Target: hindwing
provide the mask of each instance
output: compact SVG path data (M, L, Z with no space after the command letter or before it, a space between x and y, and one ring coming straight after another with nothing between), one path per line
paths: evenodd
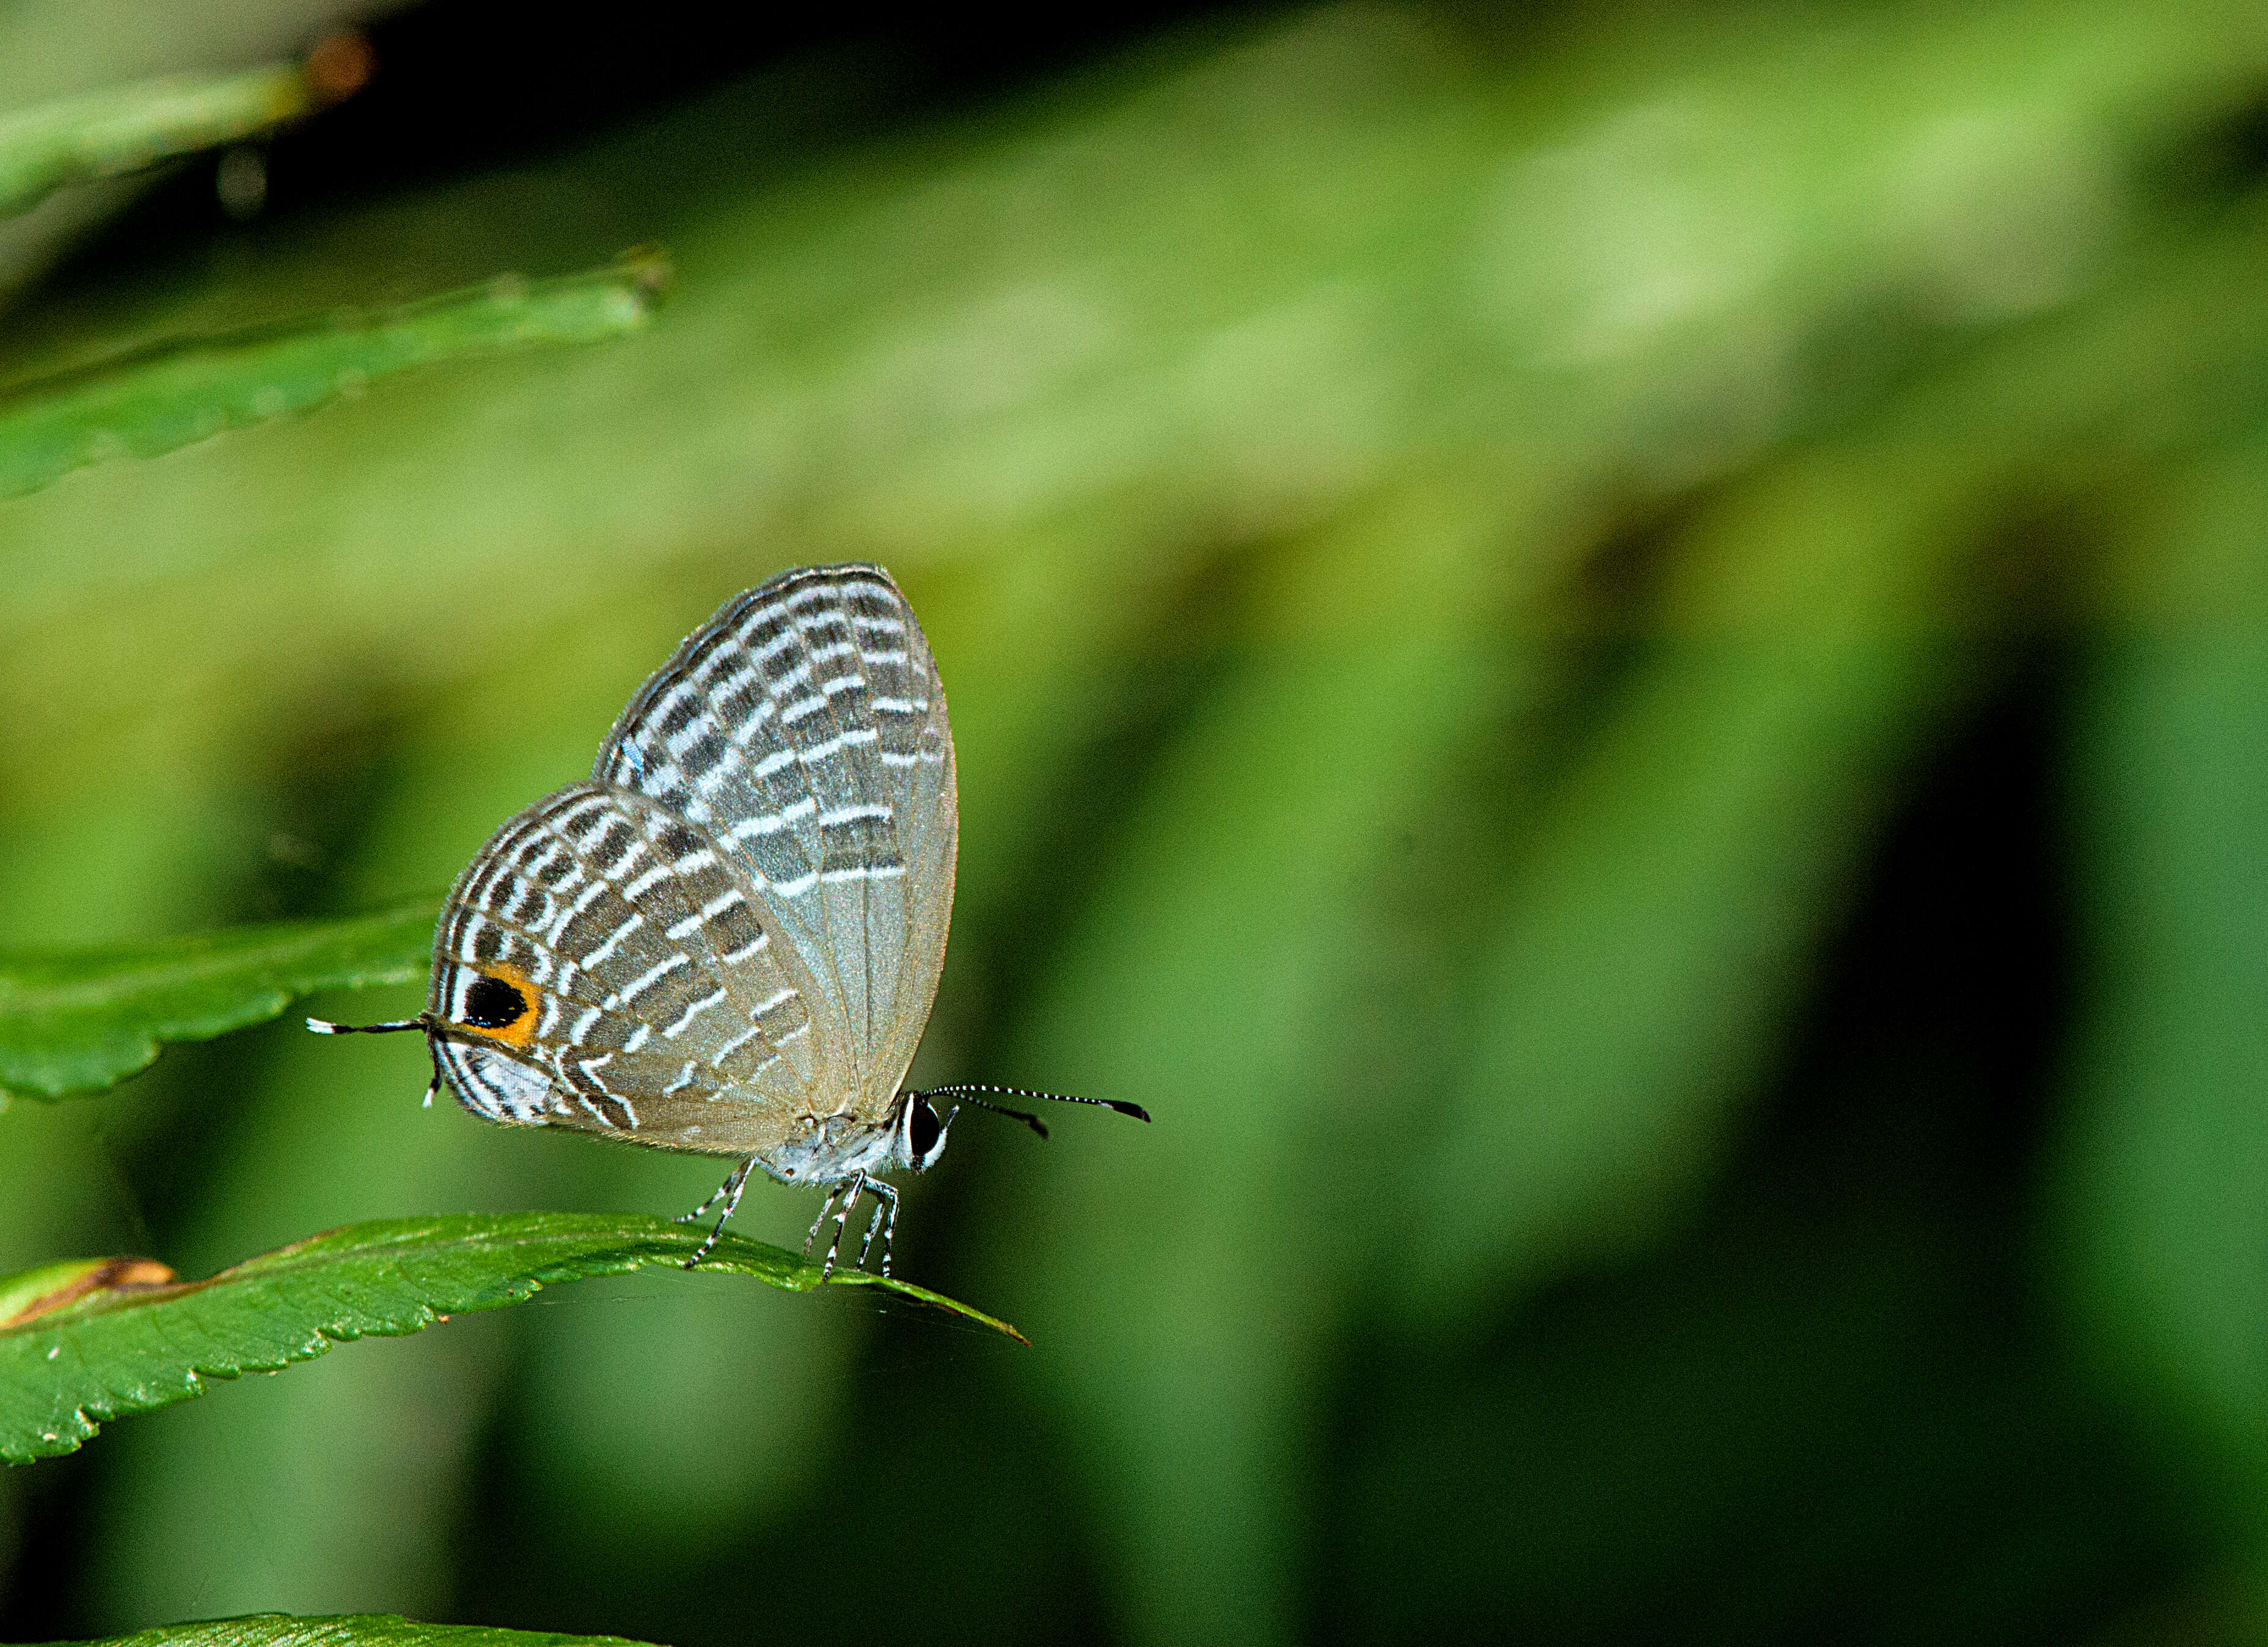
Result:
M810 1007L816 989L799 955L770 923L737 865L708 833L637 796L585 783L560 790L506 821L460 874L442 914L429 998L438 1062L460 1101L491 1120L577 1128L673 1149L745 1155L774 1147L822 1082L834 1051Z

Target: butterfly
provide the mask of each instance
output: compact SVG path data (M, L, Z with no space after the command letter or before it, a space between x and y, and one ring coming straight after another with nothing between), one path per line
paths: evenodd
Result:
M958 853L956 774L945 695L927 639L896 584L879 565L845 564L789 570L727 602L638 689L600 746L590 779L554 791L501 825L457 877L438 919L427 1005L413 1018L360 1026L308 1019L320 1033L423 1032L439 1087L476 1114L501 1124L562 1127L661 1149L740 1158L723 1186L685 1219L724 1209L687 1268L712 1249L753 1172L827 1191L804 1250L834 1217L821 1276L835 1268L852 1209L870 1192L875 1202L855 1264L863 1268L880 1232L881 1272L887 1276L899 1196L882 1173L926 1170L940 1158L959 1103L940 1117L934 1100L957 1100L1008 1115L1047 1136L1037 1116L989 1101L1003 1094L1090 1104L1149 1120L1138 1104L988 1085L902 1086L939 985Z

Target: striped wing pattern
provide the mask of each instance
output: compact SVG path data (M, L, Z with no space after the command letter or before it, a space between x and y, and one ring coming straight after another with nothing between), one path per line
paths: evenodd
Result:
M890 1108L934 1001L949 919L958 827L953 752L943 692L925 636L888 573L873 565L850 565L792 570L727 603L633 698L598 754L593 781L635 793L709 834L738 868L816 985L817 1038L840 1062L818 1107L877 1120Z
M592 781L561 790L504 823L460 876L442 915L427 1011L445 1026L432 1040L438 1065L464 1104L496 1121L564 1126L697 1152L768 1157L830 1114L854 1127L885 1123L934 1000L949 918L957 832L952 743L934 662L916 620L887 572L869 565L792 571L729 602L636 694L600 749Z
M467 1105L491 1119L631 1136L643 1143L705 1152L752 1154L775 1146L828 1057L807 1005L812 984L794 952L765 926L741 879L707 835L639 798L585 783L558 791L507 821L458 879L444 914L428 1011L456 1026L477 1019L474 993L484 977L510 981L529 1004L526 1015L490 1031L460 1029L437 1039L437 1057Z

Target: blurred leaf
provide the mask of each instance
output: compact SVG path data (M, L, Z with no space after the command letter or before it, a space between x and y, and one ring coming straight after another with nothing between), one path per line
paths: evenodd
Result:
M574 1636L485 1626L443 1625L419 1622L392 1614L309 1616L269 1614L244 1617L158 1627L95 1642L46 1643L44 1647L638 1647L621 1637Z
M1626 700L1565 783L1504 901L1481 965L1475 1055L1425 1129L1432 1144L1401 1162L1409 1239L1396 1259L1403 1312L1436 1323L1484 1320L1486 1299L1511 1296L1569 1262L1653 1239L1663 1213L1717 1161L1722 1129L1749 1098L1811 978L1807 952L1826 935L1905 770L1977 680L1978 658L1878 626L1869 604L1907 568L1933 561L1942 539L1927 519L1890 514L1876 567L1852 566L1846 607L1783 635L1668 648L1631 680ZM1808 558L1854 521L1814 515L1811 533L1756 524L1753 544Z
M547 1284L682 1264L706 1238L704 1227L633 1215L520 1213L375 1221L325 1232L192 1283L113 1278L0 1327L0 1460L16 1462L75 1451L106 1420L172 1405L203 1393L205 1379L277 1370L325 1354L335 1341L416 1333L440 1319L521 1303ZM820 1266L788 1251L726 1234L703 1261L702 1271L749 1275L785 1290L806 1291L821 1284ZM837 1283L878 1287L1020 1339L1005 1322L909 1283L838 1268ZM32 1283L55 1292L51 1268Z
M783 560L881 555L947 593L991 581L1020 596L989 661L940 651L970 725L968 889L1029 954L989 977L965 923L932 1057L981 1051L1049 1011L1007 1076L1161 1095L1158 1129L1083 1128L1043 1168L1063 1215L999 1219L1003 1270L1066 1325L1035 1358L1072 1489L1065 1606L1132 1637L1267 1639L1321 1622L1293 1602L1329 1512L1330 1402L1396 1400L1397 1381L1340 1350L1366 1283L1474 1312L1567 1257L1559 1238L1643 1239L1663 1189L1697 1182L1723 1119L1778 1055L1807 960L1897 770L1941 728L1928 647L1873 574L1961 562L1977 515L2037 486L2039 414L2064 415L2069 374L2016 357L1924 432L1802 468L1827 501L1760 499L1741 476L1793 436L1866 423L1882 393L2097 293L2165 224L2145 172L2257 79L2257 18L2024 1L1986 8L1592 9L1474 48L1470 11L1331 10L1186 73L1157 62L844 158L775 141L769 85L721 94L582 151L245 230L240 265L202 243L54 290L11 357L22 379L142 337L214 330L372 290L435 290L494 267L580 267L615 244L664 232L700 269L691 299L639 345L438 374L293 426L88 474L5 507L0 681L18 711L11 803L67 792L112 813L142 748L190 768L254 773L346 705L384 737L406 695L497 672L444 707L533 757L526 724L603 667L560 637L672 576L737 587ZM430 1430L321 1375L122 1436L103 1455L100 1565L237 1588L225 1601L112 1608L122 1619L241 1610L324 1584L387 1598L493 1581L453 1532L569 1446L522 1397L497 1443L497 1367L469 1354ZM1447 450L1502 474L1476 533L1514 582L1558 578L1631 512L1694 489L1717 518L1712 590L1788 578L1846 631L1616 649L1548 727L1469 699L1506 684L1497 651L1301 656L1255 637L1308 578L1239 604L1195 569L1261 547L1294 570L1373 497L1435 490ZM196 1271L349 1217L278 1214L326 1196L400 1210L435 1159L494 1195L504 1175L690 1163L488 1139L455 1114L413 1131L370 1100L423 1081L409 1044L321 1048L379 1078L310 1078L306 1046L248 1071L241 1109L169 1201ZM2188 340L2258 312L2257 257L2140 326L2103 325L2087 346L2105 378L2188 357L2212 394L2261 381L2244 359ZM545 1367L561 1392L639 1388L638 1316L556 1309L510 1319L594 1346ZM1660 1549L1639 1577L1720 1621L1683 1565L1706 1492L1596 1518L1600 1543ZM1430 1501L1459 1505L1499 1441L1535 1443L1514 1415L1501 1431L1418 1423ZM1550 805L1475 804L1455 768L1540 729ZM510 805L471 812L363 861L388 887L427 885ZM885 1365L893 1415L930 1414L943 1458L1005 1427ZM1376 906L1427 875L1455 896L1432 949ZM1202 643L1176 652L1125 623L1184 581ZM609 1534L582 1520L513 1568L534 1592ZM609 1432L556 1507L637 1513L602 1471ZM1918 507L1904 489L1951 450L1984 482ZM1896 1563L1908 1531L1888 1495L1853 1524ZM282 1534L205 1509L247 1477ZM1597 1431L1641 1452L1647 1413L1624 1404ZM796 1518L728 1504L720 1540ZM1113 672L1119 636L1188 667ZM1383 533L1366 570L1391 593L1404 542ZM428 801L495 782L438 761ZM1123 679L1167 702L1120 710L1094 688ZM1609 1393L1617 1341L1569 1378ZM927 1619L956 1604L948 1588L902 1582ZM408 1367L410 1352L332 1363L333 1374ZM388 1568L374 1527L423 1529ZM1415 1253L1410 1270L1331 1261ZM1103 805L1075 781L1111 765Z
M305 115L357 87L367 69L359 44L341 43L320 48L307 63L276 64L234 75L157 79L26 109L0 118L0 217L24 211L58 188L144 168L168 158L247 137Z
M301 323L156 347L135 357L53 379L19 385L0 406L0 498L34 491L75 468L120 456L155 456L216 435L362 393L372 381L410 367L540 344L602 341L636 332L646 323L669 270L659 254L637 253L605 269L534 283L512 276L374 315L350 312L315 325Z
M2057 587L2051 571L2029 562L2023 516L2157 438L2164 421L2253 394L2268 364L2268 319L2241 298L2268 260L2268 221L2256 208L2154 256L2121 283L1928 379L1836 437L1798 449L1723 494L1689 532L1659 606L1662 640L1634 671L1518 871L1482 975L1482 1035L1470 1070L1406 1172L1414 1312L1445 1321L1580 1255L1647 1239L1675 1195L1697 1184L1734 1107L1764 1074L1808 983L1807 952L1825 935L1906 770L2032 624Z
M359 206L292 235L262 225L260 258L224 283L181 261L53 295L6 349L17 371L79 357L117 332L174 335L387 280L453 283L468 258L582 260L625 237L667 239L688 270L684 303L636 349L580 352L486 374L429 374L414 389L254 441L216 443L167 466L120 465L0 511L0 569L25 597L0 614L0 690L41 707L23 736L44 761L85 759L80 726L119 707L126 673L73 664L151 656L188 616L206 637L194 675L239 702L297 706L359 652L431 676L638 584L658 565L732 546L769 571L785 559L947 562L1055 533L1083 553L1171 553L1193 533L1301 530L1387 475L1420 474L1443 441L1487 440L1570 483L1724 467L1881 385L1877 352L1903 371L1918 357L1901 316L1970 315L1912 268L2008 263L1965 239L2096 164L2106 110L2148 112L2150 144L2211 100L2185 65L2206 22L2163 10L2140 20L2095 4L2034 40L2003 21L1893 11L1863 25L1864 99L1819 70L1854 46L1837 33L1603 28L1571 57L1521 48L1500 62L1423 11L1325 10L1185 73L1145 62L996 122L791 170L798 146L770 140L784 88L756 80L547 165ZM2047 136L1975 181L1887 162L1983 119ZM2080 219L2040 271L2100 272L2087 255L2121 218ZM1730 243L1694 273L1681 235L1656 245L1646 229L1725 222ZM2211 62L2241 76L2250 37L2215 16ZM1564 252L1576 288L1534 303L1535 261ZM1593 336L1599 313L1628 321L1628 335ZM1949 84L1944 57L1982 65ZM458 598L510 585L511 601Z
M276 1017L296 997L323 989L399 983L418 977L429 964L438 903L427 898L379 914L328 921L296 921L250 926L71 954L0 954L0 1089L48 1098L99 1090L154 1062L161 1042L208 1039Z
M1491 626L1504 578L1492 486L1393 492L1292 555L1263 561L1245 597L1260 638L1207 695L1138 795L1049 987L1044 1016L1017 1055L1023 1069L1153 1107L1158 1128L1083 1127L1048 1166L1040 1232L1002 1226L996 1283L1049 1326L1045 1370L1108 1448L1105 1521L1129 1599L1150 1639L1176 1639L1228 1619L1248 1640L1287 1636L1297 1606L1289 1544L1319 1349L1368 1234L1342 1180L1320 1195L1312 1160L1361 1161L1375 1135L1393 1135L1400 1084L1339 1053L1372 1012L1380 872L1437 808L1444 786L1486 759L1498 726L1534 683Z
M2197 462L2162 491L2120 562L2132 621L2093 658L2075 712L2072 790L2080 1007L2067 1079L2072 1098L2058 1187L2065 1279L2097 1357L2175 1457L2212 1460L2207 1485L2256 1549L2268 1539L2268 650L2259 546L2268 539L2268 435L2257 430ZM2268 1604L2254 1591L2255 1629L2268 1628Z

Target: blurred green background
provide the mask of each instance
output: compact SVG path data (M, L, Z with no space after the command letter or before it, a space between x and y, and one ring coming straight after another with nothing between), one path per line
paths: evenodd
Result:
M0 7L0 111L147 74L261 62L359 17L378 53L369 90L260 151L61 195L0 233L0 393L133 347L669 246L679 282L657 324L632 341L438 367L304 417L76 474L0 512L0 945L47 947L372 906L441 886L505 814L577 776L634 685L724 598L792 563L880 559L922 614L953 697L963 805L958 918L917 1078L1042 1084L1146 1104L1153 1127L1066 1114L1049 1144L976 1116L907 1200L900 1270L1019 1322L1029 1351L857 1296L785 1297L724 1277L593 1282L115 1425L78 1455L0 1475L0 1636L24 1640L256 1610L362 1610L712 1643L832 1640L2221 1643L2268 1637L2268 11L2211 4L1861 4L1104 11L1004 38L968 17L774 18L678 10L16 0ZM188 1049L100 1099L0 1111L0 1272L75 1253L144 1252L193 1275L349 1219L450 1210L690 1207L718 1166L420 1112L424 1058L405 1040L317 1041L286 1023ZM739 1227L794 1243L814 1207L761 1186ZM313 1004L358 1018L413 1007L409 988Z

